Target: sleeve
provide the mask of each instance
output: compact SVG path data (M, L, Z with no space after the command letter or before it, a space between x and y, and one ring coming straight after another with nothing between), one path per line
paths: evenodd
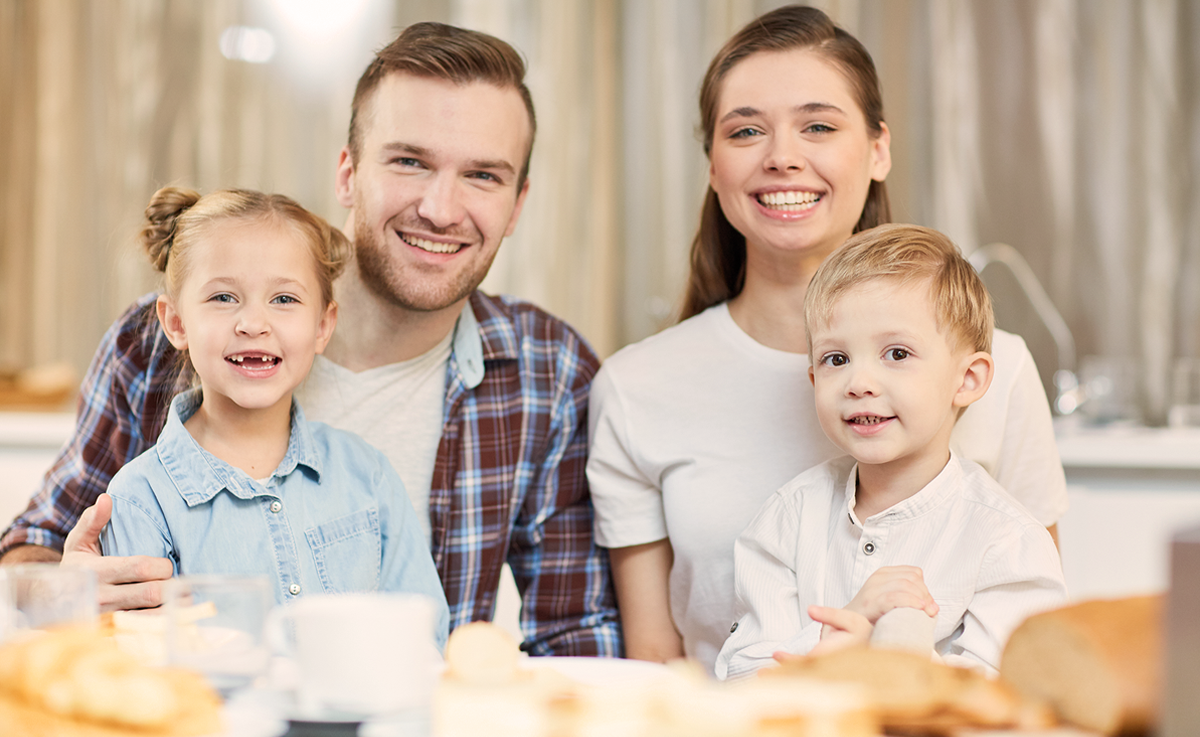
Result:
M734 556L736 600L735 604L736 620L716 662L716 676L720 679L734 680L747 677L764 667L775 664L772 655L778 651L800 654L807 653L820 639L821 624L810 619L801 610L795 565L799 535L799 508L786 497L777 493L761 510L735 543Z
M552 401L550 429L545 449L513 527L508 561L522 597L521 620L526 639L522 647L533 655L620 657L624 651L607 552L595 544L593 533L594 514L585 474L587 450L587 403L590 383L599 362L580 338L573 338L573 345L564 345L558 353L557 375L564 377Z
M139 555L168 558L172 561L174 575L179 575L179 562L161 509L154 500L154 494L146 477L127 466L116 474L108 488L112 503L112 513L110 521L101 532L100 541L104 556L132 556Z
M621 547L655 542L668 537L660 481L651 478L639 467L634 450L636 444L631 440L623 400L608 365L600 369L591 387L588 409L590 445L586 469L596 514L595 535L598 544L607 547Z
M377 468L374 478L375 494L382 519L381 529L382 537L381 591L415 593L427 596L434 604L435 636L439 651L444 649L448 634L449 612L445 595L435 566L414 509L401 479L385 456L372 448Z
M993 676L998 672L1002 651L1011 634L1028 616L1065 605L1069 599L1058 553L1047 530L1030 522L1019 530L1010 533L991 547L982 563L978 587L965 613L960 633L937 644L937 650L946 663L984 669Z
M148 316L146 297L133 306L105 334L93 358L80 390L75 429L44 478L25 511L18 516L0 538L0 555L19 545L30 544L61 550L68 532L73 528L84 509L91 505L121 467L152 445L157 431L145 438L143 421L160 426L171 396L159 397L164 403L155 417L143 417L147 387L154 383L150 376L153 359L162 357L144 350L144 345L138 338Z
M1016 363L1016 375L1009 390L1001 447L995 473L996 480L1045 526L1054 525L1068 509L1065 475L1057 448L1051 412L1034 360L1023 340L1012 335L1012 342L1006 345L1006 351L1012 353L1005 358Z

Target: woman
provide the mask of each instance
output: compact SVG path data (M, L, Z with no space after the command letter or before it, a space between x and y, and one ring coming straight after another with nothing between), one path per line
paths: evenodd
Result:
M610 551L629 657L662 660L688 655L711 669L733 618L733 541L770 494L800 472L839 454L820 429L813 409L802 308L808 283L823 260L855 232L890 220L884 180L890 168L890 139L874 64L863 46L816 9L789 5L760 17L736 34L712 61L702 85L700 103L705 149L710 161L710 184L692 251L692 269L681 323L612 356L596 377L590 398L592 446L587 470L597 514L596 539ZM961 416L952 441L957 452L982 464L1043 523L1051 527L1066 508L1065 482L1054 441L1049 409L1031 357L1021 338L997 330L993 341L996 376L987 396Z

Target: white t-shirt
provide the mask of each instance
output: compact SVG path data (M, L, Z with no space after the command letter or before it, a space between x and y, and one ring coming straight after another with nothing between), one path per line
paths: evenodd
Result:
M431 542L431 526L428 509L431 484L437 450L442 434L447 368L455 331L451 331L435 348L416 358L355 373L318 355L308 377L295 394L307 417L356 434L384 453L400 477L413 505L427 542Z
M813 604L839 608L847 605L871 575L884 566L909 565L922 568L925 585L939 606L933 637L935 651L946 662L998 671L1002 649L1012 631L1030 615L1066 604L1068 597L1059 557L1049 533L978 465L953 454L941 473L915 495L860 522L855 513L856 462L847 455L806 471L772 495L735 544L736 623L717 660L716 673L719 678L741 678L773 663L773 652L807 653L818 643L822 625L808 617L806 607Z
M670 577L671 612L687 654L711 669L733 620L733 542L772 492L808 468L844 454L826 438L815 415L808 356L766 348L740 329L722 304L616 353L603 364L592 385L589 408L591 445L587 473L595 508L597 542L607 547L624 547L670 538L675 558ZM1054 523L1067 507L1065 480L1055 443L1049 407L1031 356L1020 337L997 330L994 337L995 378L986 396L966 410L953 431L952 448L961 455L982 465L1045 526Z

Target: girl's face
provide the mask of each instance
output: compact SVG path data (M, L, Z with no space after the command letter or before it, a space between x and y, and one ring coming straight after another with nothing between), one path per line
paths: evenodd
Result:
M808 48L778 52L760 52L747 57L726 74L718 99L710 161L710 183L729 222L746 237L748 259L774 254L797 253L823 260L851 235L863 209L871 180L883 180L890 169L889 134L886 128L878 136L869 128L846 77L836 67Z
M233 219L215 224L187 253L189 269L174 299L165 295L158 298L158 317L175 348L187 351L203 386L205 411L278 409L289 407L293 390L307 376L316 354L323 352L336 323L336 304L324 305L314 257L298 233L279 223Z

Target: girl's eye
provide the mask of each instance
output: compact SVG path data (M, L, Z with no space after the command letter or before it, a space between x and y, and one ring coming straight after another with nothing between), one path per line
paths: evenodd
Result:
M825 355L822 359L822 363L827 366L838 367L842 366L848 363L848 358L843 354L835 353Z
M298 304L299 300L294 297L290 295L280 295L274 298L273 302L279 304Z
M226 303L233 303L235 300L233 296L227 293L220 293L213 296L209 299L211 301Z
M756 129L749 127L741 128L728 135L730 139L745 139L760 135L762 134Z
M899 361L903 360L909 356L909 352L903 348L890 348L887 352L888 357L890 360Z

